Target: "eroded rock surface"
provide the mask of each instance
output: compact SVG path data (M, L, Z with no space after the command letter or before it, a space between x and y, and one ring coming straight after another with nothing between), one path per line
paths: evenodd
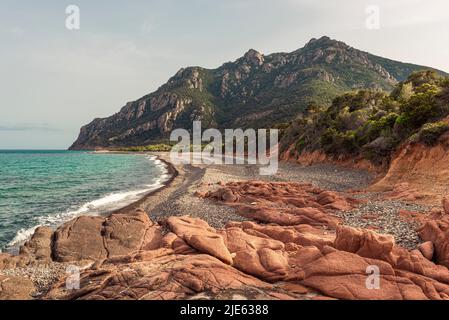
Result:
M214 192L209 192L203 196L221 201L231 206L235 207L242 216L262 222L270 222L285 226L305 224L315 226L330 226L335 227L339 221L337 217L332 215L332 211L337 210L348 210L354 207L358 202L357 200L345 197L335 192L322 190L310 184L301 183L285 182L242 181L230 183Z
M223 185L218 191L203 195L236 207L243 216L251 207L253 221L231 222L221 229L212 228L203 220L187 216L170 217L158 224L152 221L146 213L140 210L129 214L113 214L108 217L80 217L60 227L53 234L46 229L38 230L33 238L23 247L18 257L0 254L0 269L51 259L76 264L82 264L79 289L69 291L66 287L66 277L62 276L41 298L48 299L310 299L449 299L449 271L447 267L448 218L444 211L431 215L421 229L422 238L427 241L419 250L408 250L395 244L393 236L379 234L372 230L344 226L333 214L338 210L355 207L356 202L337 193L324 191L305 184L265 183L257 182L251 183L241 182ZM22 297L31 289L26 279L9 276L10 283L2 282L0 297L7 299ZM24 288L25 293L11 288L12 283L17 283ZM296 217L296 222L286 220L285 216Z
M161 237L160 232L160 227L153 223L145 212L137 210L134 214L113 214L107 218L103 217L97 217L81 216L65 224L57 230L54 235L54 249L53 253L55 261L66 262L84 260L101 260L118 255L122 255L143 249L150 249L154 247L153 241L157 241Z

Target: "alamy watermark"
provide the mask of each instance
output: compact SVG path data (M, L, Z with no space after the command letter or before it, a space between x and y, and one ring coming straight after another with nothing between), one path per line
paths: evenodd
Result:
M80 268L77 266L73 265L69 265L66 269L66 274L68 275L66 279L66 290L79 290L80 288Z
M170 136L170 141L178 143L172 147L170 154L171 161L176 164L184 163L201 164L255 164L259 165L259 173L262 175L272 175L276 174L278 167L278 139L279 135L277 129L245 129L224 129L224 137L220 130L212 128L208 129L203 132L201 126L201 121L193 121L192 133L185 129L175 129Z
M366 269L366 273L369 274L365 282L366 288L371 290L374 289L380 289L380 270L378 266L376 265L368 265Z
M365 25L368 30L379 30L380 28L380 7L377 5L369 5L365 7L365 12L367 15L365 22Z
M68 30L79 30L80 28L80 8L76 5L71 5L67 6L65 11L66 15L65 25Z

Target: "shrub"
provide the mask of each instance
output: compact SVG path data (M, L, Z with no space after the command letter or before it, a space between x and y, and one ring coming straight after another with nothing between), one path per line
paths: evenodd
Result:
M396 144L394 139L390 137L381 136L373 141L365 145L362 152L365 158L371 161L376 164L382 164L383 160L389 156L395 148Z
M351 131L341 132L333 128L328 128L321 137L321 143L322 147L326 153L335 155L342 154L354 154L358 150L358 146L356 142L356 135L354 131L350 130Z
M430 70L425 70L423 71L413 72L408 78L406 82L404 83L412 83L414 87L418 87L422 85L423 84L432 84L430 85L438 84L442 79L442 77L438 75L436 71Z
M121 148L117 149L120 151L129 152L167 152L171 150L172 146L168 144L166 144L160 143L162 144L156 144L144 146L139 146L131 147Z
M439 122L429 123L425 123L420 130L417 135L417 141L425 144L431 146L435 144L438 140L438 139L441 135L449 130L449 126L446 122L440 121Z
M408 101L401 106L403 125L404 125L413 131L418 128L431 119L440 116L440 111L435 98L435 94L434 90L427 90L427 91L414 94Z

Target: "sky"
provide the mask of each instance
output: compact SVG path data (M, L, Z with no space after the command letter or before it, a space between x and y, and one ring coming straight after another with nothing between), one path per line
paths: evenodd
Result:
M434 67L449 72L449 1L445 0L196 0L138 0L128 1L106 0L35 1L27 0L0 0L0 149L66 149L77 137L80 127L97 117L106 117L118 112L126 102L135 100L157 89L182 67L193 66L215 68L228 61L233 61L243 55L248 49L253 48L265 54L293 51L303 46L311 39L325 35L365 51L392 59ZM66 27L66 9L70 4L79 7L79 29L71 30Z

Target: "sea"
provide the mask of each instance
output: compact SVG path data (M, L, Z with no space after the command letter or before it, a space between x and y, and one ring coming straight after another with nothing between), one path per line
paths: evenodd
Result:
M81 215L101 215L126 206L138 200L148 193L161 187L170 177L166 165L154 156L146 154L97 153L80 151L48 150L0 150L0 251L7 251L27 240L38 226L49 226L55 228L65 222Z

